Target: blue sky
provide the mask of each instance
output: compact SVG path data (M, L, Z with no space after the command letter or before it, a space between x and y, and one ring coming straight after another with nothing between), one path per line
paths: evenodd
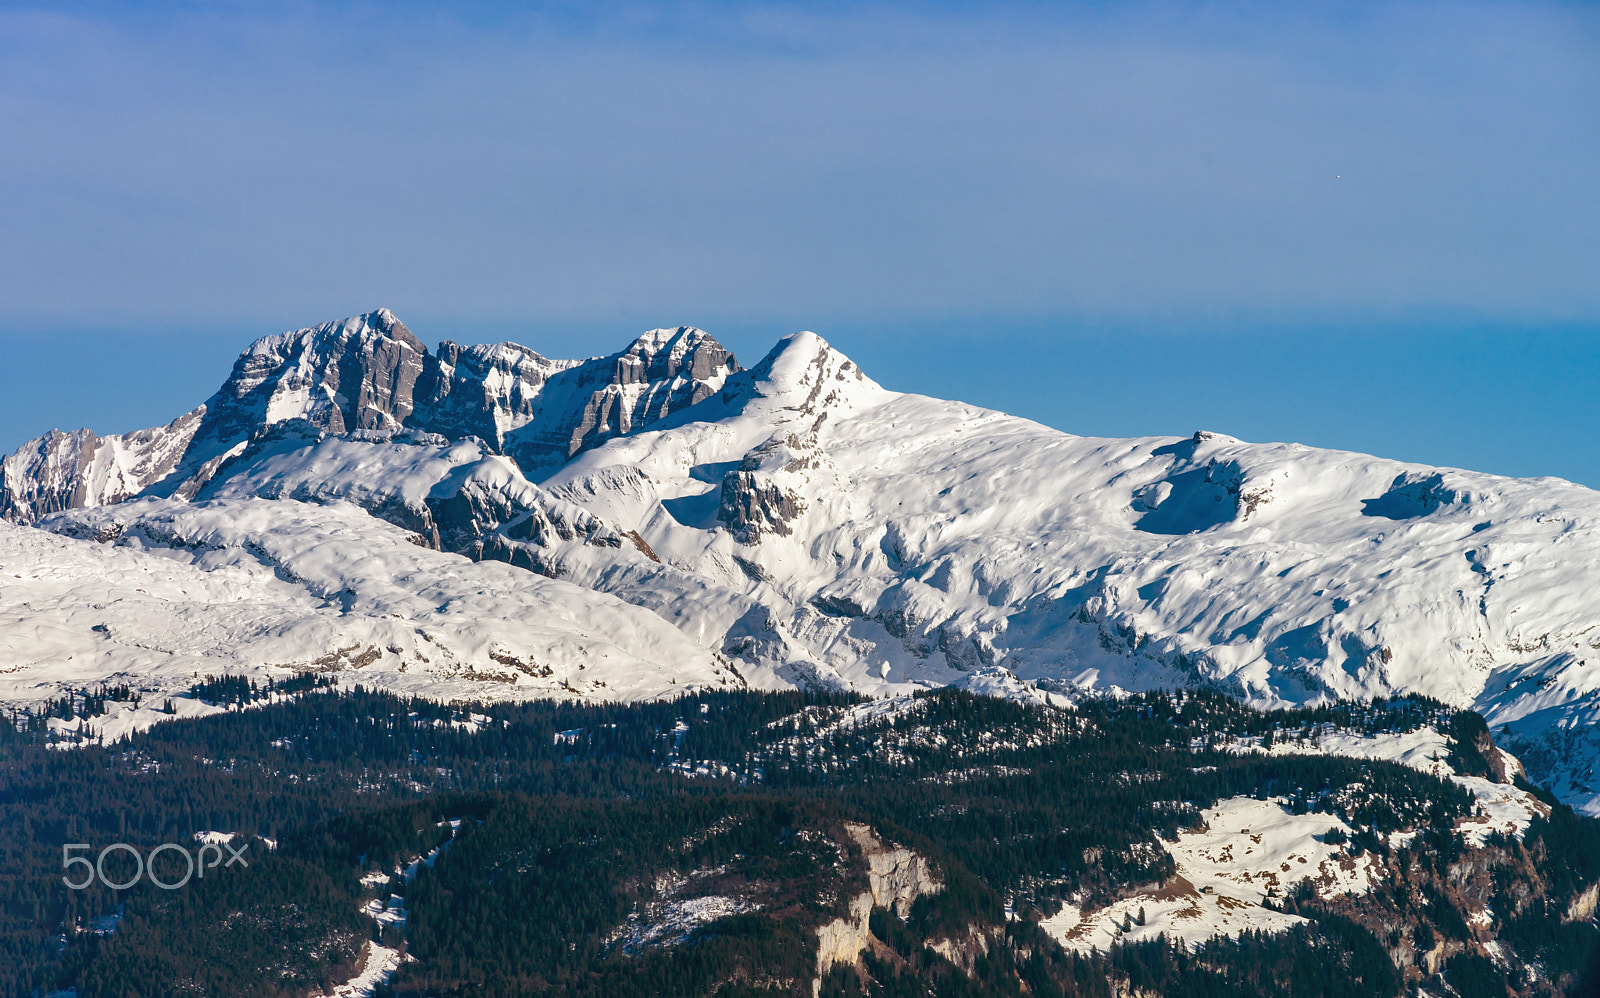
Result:
M1187 433L1198 427L1519 475L1551 474L1600 485L1600 8L1592 4L266 4L0 4L0 450L57 425L117 432L163 421L206 397L251 337L389 305L427 341L516 339L554 356L610 352L649 325L701 324L751 361L779 335L806 327L826 335L886 385L1000 407L1081 434Z

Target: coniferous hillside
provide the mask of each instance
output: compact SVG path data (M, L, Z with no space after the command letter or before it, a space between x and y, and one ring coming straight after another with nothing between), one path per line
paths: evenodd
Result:
M226 714L170 721L120 743L61 750L38 717L0 728L0 996L76 988L79 996L318 995L355 976L375 995L729 995L1329 995L1549 995L1582 993L1600 938L1593 919L1600 875L1600 825L1532 792L1477 718L1420 698L1259 713L1217 694L1152 694L1067 704L939 691L875 702L833 693L705 694L635 706L438 704L302 682L286 690L226 677L197 681L190 696L230 706ZM230 833L249 864L214 868L179 889L65 887L61 846L196 844L195 833ZM93 690L51 707L55 714L98 710L128 690ZM169 851L152 868L171 881L184 871ZM133 865L113 855L106 873L125 881Z

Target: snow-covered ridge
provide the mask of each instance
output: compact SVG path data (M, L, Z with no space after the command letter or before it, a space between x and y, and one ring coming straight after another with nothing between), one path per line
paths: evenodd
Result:
M29 444L0 465L0 515L61 533L95 537L120 515L131 538L189 510L272 549L274 532L307 530L304 503L354 503L429 546L561 579L542 591L639 607L674 629L703 663L724 660L754 685L829 685L891 695L948 683L1049 692L1206 685L1272 704L1416 692L1484 712L1499 737L1509 732L1536 778L1555 781L1566 798L1600 812L1593 728L1600 692L1600 495L1559 479L1518 480L1287 444L1253 444L1219 434L1129 439L1083 438L972 405L886 391L815 333L790 336L746 371L710 336L689 326L650 331L611 357L556 362L517 344L427 349L393 314L383 310L258 341L215 397L167 427L116 437L56 433ZM76 628L77 613L62 606L24 614L34 629ZM98 659L104 674L155 667L132 655ZM62 682L86 677L76 654L53 665ZM350 545L372 529L346 508ZM267 518L251 500L299 501ZM422 569L386 585L423 587ZM27 638L18 659L48 660ZM461 563L441 554L429 572ZM176 505L129 503L155 495Z
M434 433L454 442L474 439L492 453L518 452L524 464L561 465L577 451L660 419L719 390L727 376L739 369L734 357L702 331L688 327L650 331L616 355L585 360L549 360L524 347L507 343L463 348L448 339L432 354L391 311L379 311L259 339L242 352L226 382L206 403L165 427L102 438L85 429L67 435L56 431L30 442L0 463L0 517L24 524L62 509L114 504L142 494L192 499L228 466L290 436L394 434L408 430Z

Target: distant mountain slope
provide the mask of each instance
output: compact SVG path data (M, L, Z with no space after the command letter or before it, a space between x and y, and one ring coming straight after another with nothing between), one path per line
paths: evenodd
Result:
M530 570L649 609L755 686L844 686L871 693L964 682L978 669L1002 668L1050 690L1214 686L1270 705L1414 691L1482 711L1499 732L1508 724L1533 773L1596 812L1594 722L1600 687L1600 495L1558 479L1517 480L1286 444L1251 444L1218 434L1120 440L1083 438L975 406L886 391L815 334L789 336L750 371L698 329L654 330L611 358L554 362L515 345L426 350L391 313L381 312L261 341L246 352L218 396L165 429L112 438L53 433L5 459L0 505L8 519L92 536L113 519L133 534L180 512L166 502L97 509L142 494L190 501L224 520L256 499L347 500L414 533L423 544ZM240 531L300 529L253 519Z

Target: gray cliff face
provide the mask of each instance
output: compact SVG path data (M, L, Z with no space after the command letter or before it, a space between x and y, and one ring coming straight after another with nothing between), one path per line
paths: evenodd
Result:
M553 360L513 343L465 347L448 340L441 343L434 364L417 389L416 426L452 439L475 435L496 451L512 456L530 478L560 466L578 453L671 415L716 393L726 375L739 371L736 359L709 335L690 326L648 332L618 354L581 361Z
M734 356L708 334L691 326L647 332L619 354L590 360L549 377L534 417L508 437L505 449L532 479L560 466L575 455L672 415L717 393L727 375L740 371Z
M261 427L297 417L331 433L342 434L362 430L397 430L406 425L414 409L414 391L431 359L425 346L386 308L368 314L259 340L240 356L229 378L209 402L199 438L220 443L244 441Z
M586 360L553 360L513 343L464 347L446 339L434 355L391 311L382 310L257 340L239 357L228 379L207 403L166 426L103 438L86 429L70 433L54 431L27 444L0 463L0 517L25 524L54 511L121 502L139 495L191 498L228 476L230 468L266 447L282 447L285 431L311 438L389 435L423 430L454 441L475 436L493 452L511 455L531 478L559 467L577 453L665 418L714 394L739 365L710 335L690 327L650 331L617 354ZM469 545L486 531L477 514L447 532ZM403 525L430 535L429 512L419 507Z
M717 519L728 526L735 537L743 544L756 544L763 534L790 535L790 524L804 512L803 501L769 481L759 471L742 469L728 472L723 478Z
M448 339L442 342L417 393L417 421L428 430L453 439L474 435L498 451L503 451L505 434L533 419L547 380L584 362L548 359L528 348L512 343L463 347Z
M46 514L83 506L87 483L87 474L101 441L91 430L81 429L70 433L55 430L26 444L0 464L0 513L9 519L28 524Z

